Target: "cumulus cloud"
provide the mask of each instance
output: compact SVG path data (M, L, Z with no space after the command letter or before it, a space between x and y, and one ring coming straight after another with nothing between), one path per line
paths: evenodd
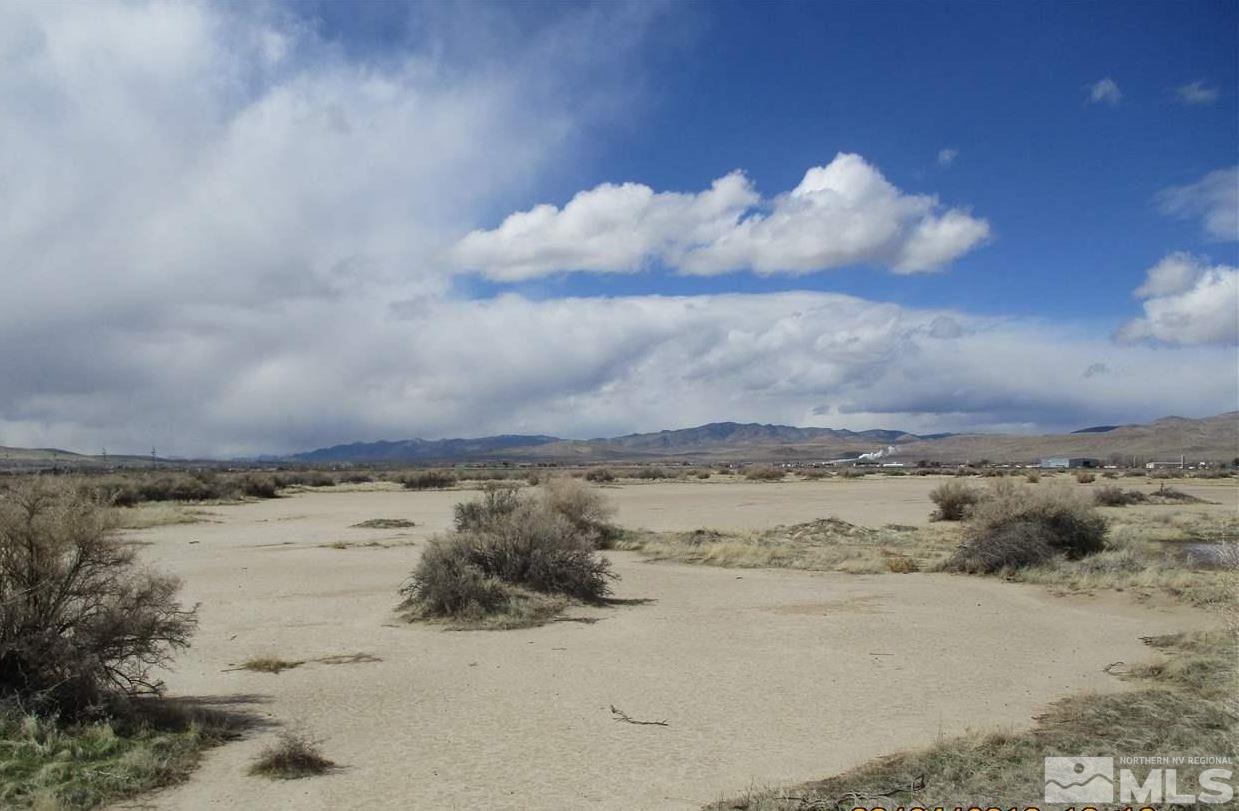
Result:
M1118 105L1124 96L1116 81L1109 77L1105 77L1087 86L1088 93L1087 100L1089 104L1103 104L1113 107Z
M1175 253L1166 257L1147 272L1146 280L1134 293L1143 300L1144 316L1122 326L1117 337L1124 342L1148 341L1173 346L1227 345L1232 346L1239 342L1239 268L1225 265L1210 266L1203 259L1184 253Z
M959 154L958 150L951 148L944 148L939 151L937 158L938 164L943 167L947 167L953 164Z
M1176 88L1176 95L1181 104L1192 106L1210 105L1217 100L1219 94L1216 88L1205 85L1203 81L1197 80Z
M602 185L578 194L561 209L548 203L508 216L496 229L472 231L457 244L452 255L457 263L500 280L525 279L562 271L636 272L658 263L687 274L710 275L749 269L761 274L801 274L856 264L883 265L901 274L939 269L980 244L989 235L989 224L960 208L944 209L935 197L903 193L859 155L839 153L828 165L810 168L794 190L763 201L743 173L731 172L700 193L657 192L642 184Z
M1158 194L1157 200L1164 213L1182 218L1200 217L1206 234L1213 239L1224 241L1239 240L1239 166L1213 170L1195 183L1167 188Z

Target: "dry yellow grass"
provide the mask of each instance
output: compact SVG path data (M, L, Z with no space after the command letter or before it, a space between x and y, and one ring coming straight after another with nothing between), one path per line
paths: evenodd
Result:
M855 573L908 572L937 568L958 542L958 529L949 526L917 527L889 525L876 529L855 525L834 517L801 524L751 532L727 532L705 529L679 533L632 532L625 535L617 544L617 548L636 551L652 558L735 568L784 568Z

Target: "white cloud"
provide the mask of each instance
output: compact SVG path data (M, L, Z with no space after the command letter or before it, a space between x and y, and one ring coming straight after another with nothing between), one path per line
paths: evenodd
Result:
M947 167L953 164L959 154L958 149L948 148L942 148L937 155L937 161L940 166Z
M1119 105L1123 95L1116 81L1109 77L1105 77L1088 86L1088 102L1092 104L1105 104L1112 107Z
M549 40L521 26L521 42L492 57L494 41L468 24L461 39L480 38L479 55L458 63L426 51L360 62L295 19L247 5L0 3L0 257L0 444L191 455L288 451L356 439L522 431L590 435L725 419L936 429L1089 424L1233 408L1233 351L1201 347L1186 364L1177 354L1033 323L906 308L838 295L795 294L531 301L513 295L480 302L453 299L447 252L486 211L508 210L543 166L567 157L609 79L594 73L584 87L562 82L581 73L576 62L634 35L630 8L612 28L592 10L586 23L553 25ZM795 270L855 261L911 270L949 261L985 237L986 224L929 197L902 193L859 157L841 156L785 195L762 201L742 174L727 175L704 193L667 196L642 187L601 187L568 219L561 210L530 226L554 251L518 232L511 273L530 274L580 255L622 269L669 257L695 272L718 272L736 261ZM1094 357L1115 371L1095 386L1061 358ZM630 86L627 68L612 78Z
M1144 316L1133 320L1122 327L1117 336L1123 342L1147 341L1171 346L1236 345L1239 341L1239 268L1223 265L1210 266L1203 260L1180 252L1168 256L1148 271L1146 281L1134 293L1143 300Z
M857 264L884 265L901 274L935 270L976 247L989 235L988 223L959 208L943 209L934 196L906 194L888 182L878 170L858 155L841 153L825 166L809 168L796 189L763 202L746 177L737 171L715 181L709 190L694 194L655 191L642 184L603 185L578 194L561 209L546 204L508 216L497 229L473 231L458 243L453 253L454 261L499 280L523 279L561 271L636 272L658 262L687 274L709 275L749 269L762 274L800 274Z
M1214 103L1217 99L1219 94L1217 88L1206 86L1200 79L1176 88L1176 94L1180 102L1185 105L1192 106L1208 105Z
M1204 231L1213 239L1224 241L1239 240L1239 166L1212 171L1194 183L1166 189L1160 192L1157 199L1163 212L1181 218L1201 216Z
M940 430L1073 425L1146 419L1171 413L1200 414L1231 409L1236 395L1232 349L1199 348L1188 363L1176 354L1140 345L1116 346L1104 336L1083 334L1065 325L908 308L836 294L801 293L671 297L650 296L532 301L512 294L488 301L456 301L432 294L394 309L384 295L362 291L337 300L303 299L270 312L206 307L186 302L137 331L119 323L97 330L91 347L60 352L54 325L26 339L20 351L50 340L56 361L36 387L6 388L0 408L0 433L8 443L144 449L180 454L285 451L356 439L466 435L513 431L590 436L732 419L863 428L879 426ZM1085 379L1063 357L1088 357L1107 364L1112 374Z

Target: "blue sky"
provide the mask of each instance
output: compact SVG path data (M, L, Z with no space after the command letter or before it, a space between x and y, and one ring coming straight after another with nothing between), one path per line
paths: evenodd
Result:
M8 214L0 239L5 293L0 308L0 444L218 455L286 452L356 440L528 433L589 437L729 420L922 431L1052 431L1176 415L1205 416L1239 408L1239 14L1235 2L1099 3L658 3L134 2L0 4L0 205Z
M693 7L685 46L661 57L637 120L602 134L580 165L533 191L514 207L567 200L577 190L610 181L635 180L663 190L697 190L732 169L743 168L763 190L792 188L807 167L825 163L838 151L859 152L904 190L939 195L947 203L967 205L994 225L993 240L938 275L906 278L852 268L791 279L740 274L700 279L661 272L610 278L581 274L516 287L540 295L611 295L656 292L694 293L807 289L843 292L911 305L958 306L983 312L1094 319L1108 332L1133 311L1130 295L1149 267L1169 249L1196 251L1234 265L1239 247L1206 238L1196 222L1165 217L1153 202L1159 189L1190 182L1239 156L1239 6L1233 3L894 3L729 3ZM1187 107L1177 100L1176 87L1198 80L1220 91L1215 103ZM1124 93L1119 105L1087 104L1089 84L1112 76ZM941 148L959 152L951 166L938 165ZM512 286L483 285L471 289L488 292Z

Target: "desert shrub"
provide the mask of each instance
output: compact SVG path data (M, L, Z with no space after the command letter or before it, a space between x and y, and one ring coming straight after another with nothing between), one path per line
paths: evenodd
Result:
M114 695L130 696L159 691L162 686L153 671L169 663L174 651L187 647L196 623L196 609L185 611L176 599L180 581L139 569L133 550L115 538L110 513L99 500L61 482L33 479L0 493L0 697L71 716L80 716Z
M275 478L277 483L280 487L302 486L313 487L323 487L335 485L336 481L332 475L323 471L310 470L308 471L287 471L279 473Z
M608 561L597 554L595 532L581 528L609 514L600 504L556 484L540 497L524 497L509 488L494 488L471 506L463 505L457 510L457 531L431 540L413 573L402 588L403 606L413 616L477 620L489 614L510 612L540 594L597 601L609 593L609 580L613 578ZM567 516L574 515L580 523L576 523Z
M1097 489L1093 494L1095 503L1100 506L1125 506L1147 502L1148 498L1143 492L1135 490L1125 490L1115 485L1106 485Z
M238 483L239 491L242 495L253 498L276 498L278 494L278 483L273 476L257 474L249 474L239 479Z
M457 477L453 474L448 472L435 470L428 470L408 474L402 477L400 481L405 489L415 490L432 489L442 489L454 486L457 482Z
M632 478L647 480L658 480L662 479L673 478L672 474L660 467L652 466L643 466L632 472Z
M1026 567L1047 561L1059 553L1074 560L1099 551L1104 547L1106 525L1089 500L1066 489L1055 487L1043 490L1017 485L1010 479L997 480L982 500L975 505L968 521L964 542L947 564L947 568L968 572L987 573Z
M810 481L815 481L824 479L830 477L831 474L827 471L814 469L800 471L799 474L803 479Z
M264 749L250 768L250 774L277 779L295 779L322 774L332 769L336 765L323 755L317 742L300 733L285 731L280 734L277 741Z
M701 480L705 480L711 478L712 473L708 470L699 470L694 473L695 478Z
M939 507L933 515L934 520L959 521L964 519L972 508L981 499L981 492L966 484L955 481L945 481L930 491L929 498Z
M596 548L609 548L619 530L609 522L615 512L614 508L601 492L574 479L560 477L551 479L544 485L542 494L546 508L568 520L578 532L591 540Z
M1029 483L1035 484L1041 482L1041 473L1035 470L1027 470L1024 475Z
M746 471L745 478L752 481L779 481L783 480L786 472L781 469L769 466L760 467L752 468Z
M372 474L356 471L340 474L338 479L340 483L353 484L373 483L374 479Z
M457 531L479 531L505 519L521 505L522 500L515 485L506 485L490 484L483 488L481 497L475 501L458 503L454 508L454 525Z
M1094 482L1097 478L1092 472L1080 471L1075 474L1075 478L1078 483L1085 484Z
M846 467L839 470L837 474L838 477L847 479L860 478L864 476L865 472L854 467Z
M614 481L615 477L611 470L602 466L601 468L593 468L589 470L584 474L584 478L589 481L599 483L610 482Z

